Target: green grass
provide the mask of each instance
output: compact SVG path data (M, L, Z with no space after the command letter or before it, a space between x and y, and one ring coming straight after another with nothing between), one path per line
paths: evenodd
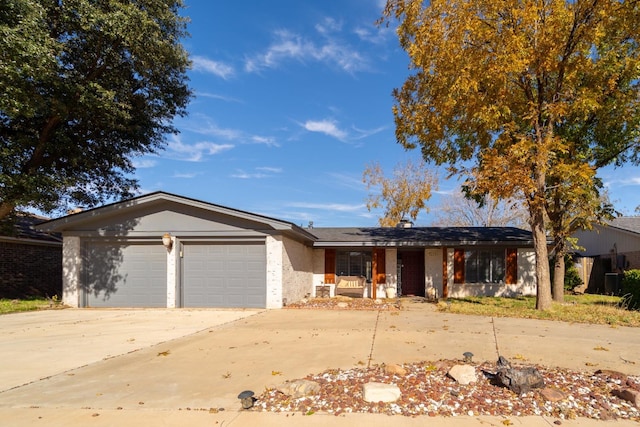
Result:
M30 299L20 300L0 299L0 314L6 314L19 312L30 311L54 308L59 308L61 307L59 303L50 301L49 299Z
M611 296L584 294L586 295L566 295L564 303L553 303L550 310L540 311L535 309L535 297L520 297L512 298L490 297L471 297L459 299L449 299L438 304L438 310L446 312L460 314L477 315L497 317L513 317L561 321L577 323L604 324L615 326L621 326L640 327L640 311L625 310L622 298Z

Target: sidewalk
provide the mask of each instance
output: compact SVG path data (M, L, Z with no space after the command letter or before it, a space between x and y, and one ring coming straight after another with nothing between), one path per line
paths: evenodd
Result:
M637 329L530 320L453 315L438 313L431 304L410 303L400 312L308 310L276 310L261 312L225 324L213 324L198 332L119 356L87 364L30 384L0 393L0 420L11 420L11 425L68 425L75 426L130 425L223 425L227 426L272 425L393 425L413 426L434 420L396 416L350 414L338 417L330 415L272 414L241 410L237 394L249 388L259 394L267 387L333 368L345 369L368 364L405 363L443 359L460 359L465 351L473 352L477 361L495 361L499 355L532 363L581 370L611 369L632 375L640 375L640 341ZM451 426L475 424L503 425L504 417L440 417L437 424ZM539 417L508 418L513 425L550 426L556 420ZM602 425L594 421L593 420L562 421L562 425ZM167 310L161 314L169 322L173 315L178 321L180 310ZM618 426L639 425L635 422L617 421ZM59 347L54 354L64 358ZM135 326L135 312L129 321ZM128 333L123 329L120 338ZM41 356L48 356L44 348Z

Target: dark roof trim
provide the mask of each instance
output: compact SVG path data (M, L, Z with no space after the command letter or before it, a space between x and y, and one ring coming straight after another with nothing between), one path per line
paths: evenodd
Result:
M533 240L531 232L513 227L414 227L410 228L316 228L312 230L318 238L313 247L436 247L467 246L510 246L533 247Z

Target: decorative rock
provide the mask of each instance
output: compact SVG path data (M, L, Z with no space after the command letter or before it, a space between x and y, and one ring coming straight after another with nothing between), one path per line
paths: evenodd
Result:
M455 365L448 371L448 375L460 384L466 385L477 381L477 377L475 368L470 365Z
M631 402L636 408L640 409L640 391L629 388L620 389L614 390L613 389L612 394L624 400Z
M594 373L597 375L602 375L612 379L614 379L622 381L626 381L628 377L627 376L627 375L622 373L618 371L603 369L599 369Z
M395 402L400 398L401 394L399 387L393 384L388 384L376 382L371 382L363 384L363 399L368 402Z
M387 374L400 376L402 377L407 375L407 370L401 366L396 364L387 364L389 365L385 365L384 369Z
M540 391L541 395L546 401L553 402L558 402L566 399L567 397L566 393L562 392L562 391L555 388L547 387Z
M500 356L497 364L499 368L495 376L495 379L499 385L503 386L518 394L522 394L527 392L534 388L539 388L544 387L544 379L538 370L532 367L522 368L512 368L510 363L504 357Z
M348 303L344 302L339 302L337 305L337 307L342 308L346 308L348 307Z
M320 391L320 385L316 382L302 379L288 382L276 387L277 390L282 393L293 398L298 398L311 395L318 394Z

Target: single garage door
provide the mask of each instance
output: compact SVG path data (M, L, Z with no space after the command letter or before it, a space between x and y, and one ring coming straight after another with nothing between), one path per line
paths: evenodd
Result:
M124 245L104 242L90 242L85 245L85 260L83 264L84 306L93 307L167 307L167 251L162 245L157 243Z
M262 308L266 307L266 251L264 242L235 244L225 243L216 244L206 243L189 243L184 245L183 262L183 282L182 295L184 307L241 307Z

